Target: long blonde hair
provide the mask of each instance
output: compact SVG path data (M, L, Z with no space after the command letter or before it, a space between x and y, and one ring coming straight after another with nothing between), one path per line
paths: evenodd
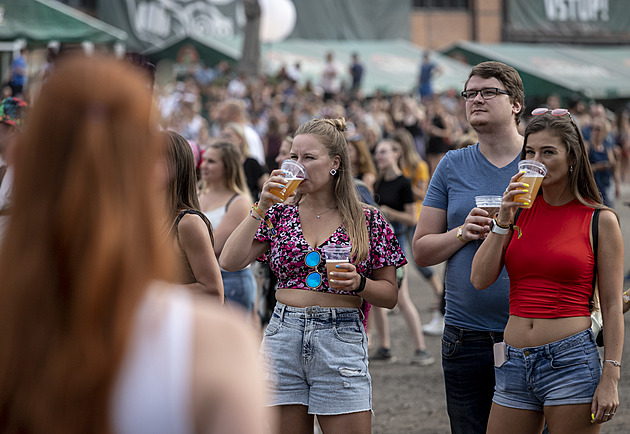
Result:
M241 154L237 144L233 142L224 139L220 139L207 146L216 150L220 155L221 161L224 168L224 182L229 190L240 195L251 197L249 190L246 183L246 178L241 160ZM207 187L206 183L202 179L202 192Z
M335 203L341 216L342 222L346 229L352 246L352 254L359 262L368 258L369 252L369 235L367 230L365 213L356 193L346 139L343 133L346 129L345 118L336 119L314 119L303 124L295 132L294 137L303 134L308 134L317 137L327 150L329 158L340 157L340 165L333 179ZM301 196L295 200L301 200Z
M137 305L150 283L156 279L172 279L172 251L163 246L164 201L156 184L158 162L162 160L163 145L152 115L152 98L145 79L131 66L110 58L70 58L61 61L45 84L30 114L19 142L11 215L0 255L0 422L4 432L37 433L111 433L109 410L111 395L127 346Z

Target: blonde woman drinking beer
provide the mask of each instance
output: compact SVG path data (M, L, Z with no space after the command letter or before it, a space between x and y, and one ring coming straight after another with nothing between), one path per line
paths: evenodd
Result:
M256 258L268 261L278 278L277 303L263 340L261 350L271 382L272 405L279 407L281 433L312 433L315 414L324 433L371 433L371 380L368 369L367 340L363 323L371 304L391 308L397 303L395 268L407 263L390 227L378 211L359 202L353 181L347 145L344 135L345 121L341 119L313 119L297 129L291 150L291 159L302 164L306 171L306 179L297 187L297 195L291 204L281 203L278 197L269 191L273 188L284 188L286 182L280 170L273 171L263 188L260 201L227 241L220 259L221 266L229 270L240 269ZM334 272L327 276L323 249L332 245L351 246L350 262L337 265Z

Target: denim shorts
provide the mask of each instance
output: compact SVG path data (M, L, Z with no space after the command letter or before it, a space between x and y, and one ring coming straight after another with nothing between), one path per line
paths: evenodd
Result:
M249 313L253 310L257 293L257 284L250 266L244 269L232 272L221 270L221 272L224 288L225 297L230 304L235 305L239 305Z
M261 348L261 353L266 372L271 406L297 404L307 406L309 414L324 415L338 415L372 410L372 395L371 378L368 371L368 361L367 338L362 321L362 311L356 308L325 308L317 306L302 308L291 307L277 302L271 319L266 329Z
M500 367L495 367L495 391L493 402L506 407L528 410L543 411L544 406L566 405L591 403L595 390L599 383L602 369L599 354L591 328L555 342L541 346L521 349L506 345L507 361Z

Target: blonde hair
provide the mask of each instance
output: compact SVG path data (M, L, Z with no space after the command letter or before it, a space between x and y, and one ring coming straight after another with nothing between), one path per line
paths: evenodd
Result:
M355 173L354 176L358 176L360 174L371 174L376 175L376 169L374 164L373 159L369 150L367 144L363 138L359 138L355 139L348 139L347 141L349 146L353 146L357 153L358 160L357 162L357 166L359 173Z
M244 158L250 157L251 156L249 144L245 134L244 128L239 124L235 122L228 122L224 128L232 130L238 137L240 142L241 143L237 143L237 144L241 153Z
M352 254L359 262L367 259L369 255L369 235L367 230L365 213L356 193L346 139L343 133L346 129L345 119L341 117L336 119L314 119L303 124L295 132L294 137L304 134L312 135L318 138L320 142L325 147L330 158L339 157L340 164L336 174L333 178L333 187L335 203L341 216L342 222L346 229L352 246ZM301 199L301 194L296 199L297 204Z
M228 189L233 192L243 196L252 197L246 183L246 178L241 160L241 155L237 145L231 141L225 140L217 140L209 145L206 149L214 149L219 153L224 170L224 180ZM206 183L202 179L202 192L206 187Z
M413 137L410 132L405 129L399 128L394 131L391 137L392 140L400 145L401 155L399 159L399 167L403 172L407 171L413 174L415 171L417 166L423 162L415 147L415 143Z

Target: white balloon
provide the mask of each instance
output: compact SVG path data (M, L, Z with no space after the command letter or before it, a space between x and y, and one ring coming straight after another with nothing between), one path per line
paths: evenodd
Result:
M291 0L259 0L261 11L260 37L262 42L277 42L285 39L294 29L296 21L296 12L294 4Z

